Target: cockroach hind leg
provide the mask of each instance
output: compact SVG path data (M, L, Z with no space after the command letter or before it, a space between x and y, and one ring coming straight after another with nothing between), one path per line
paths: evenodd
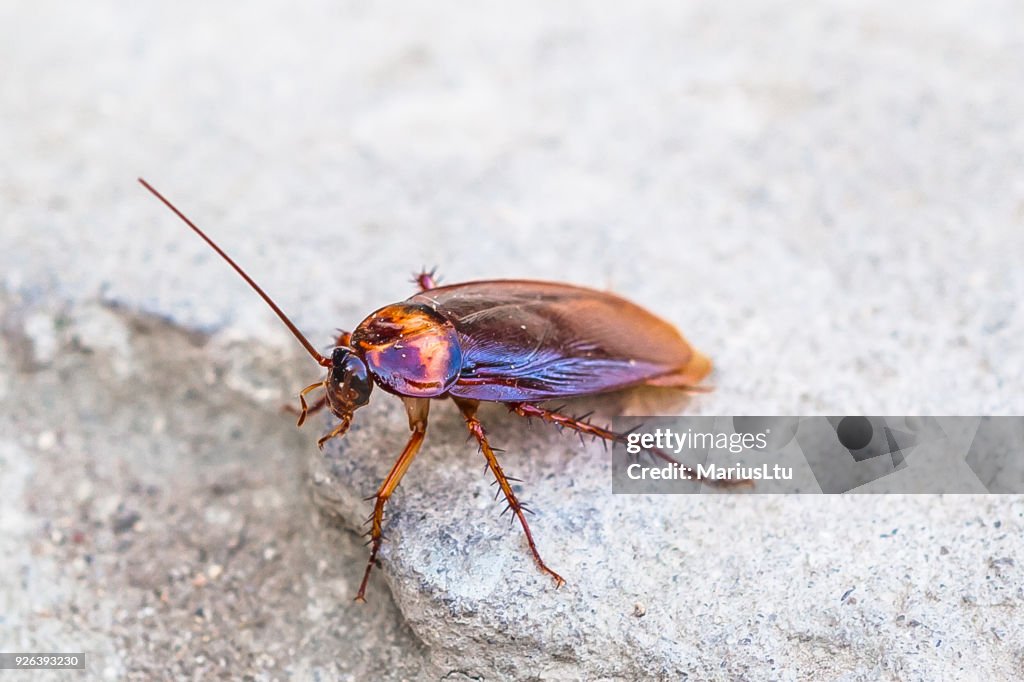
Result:
M548 409L528 403L511 403L510 408L521 417L536 417L561 429L568 428L580 434L586 434L595 436L607 442L625 443L629 434L639 429L642 425L637 426L624 433L614 432L607 428L595 425L561 413L559 409ZM717 488L738 488L753 487L753 482L747 479L739 480L724 480L699 478L695 480ZM680 464L676 460L663 451L656 448L644 448L645 452L650 456L669 463Z
M511 403L509 406L511 410L521 417L529 418L536 417L560 430L567 428L579 434L581 438L586 434L609 442L625 442L626 435L612 431L606 427L593 424L590 420L591 412L579 418L560 413L564 406L552 409L545 408L529 403Z

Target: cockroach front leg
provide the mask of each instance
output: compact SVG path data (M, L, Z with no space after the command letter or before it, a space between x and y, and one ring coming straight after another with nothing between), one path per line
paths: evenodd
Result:
M429 399L419 399L403 398L409 418L412 433L405 447L373 497L375 503L370 519L371 527L369 532L371 545L371 551L362 581L355 599L357 601L365 601L365 595L370 575L375 564L383 539L382 527L385 504L394 492L419 450L425 436L429 406Z
M610 442L627 443L627 434L614 431L591 423L586 416L580 417L574 417L529 403L509 403L508 408L520 416L529 418L536 417L559 428L568 428L578 433L582 436L589 435ZM694 480L702 482L712 486L725 488L734 487L751 487L754 483L748 479L736 480L729 480L709 479L699 476L698 472L692 468L682 464L660 449L653 448L644 448L653 455L669 463L678 464L689 470L694 476Z
M557 588L565 584L565 580L557 573L547 566L541 557L535 543L524 512L528 511L517 498L494 452L487 439L484 427L476 415L479 402L453 398L463 415L468 429L476 439L486 459L487 463L507 501L507 508L517 517L520 522L534 558L541 571L551 576L555 580Z
M296 427L301 427L309 415L315 414L322 410L327 404L327 398L326 393L310 405L303 405L298 409L290 405L285 405L285 410L298 416ZM300 403L304 402L300 397Z
M298 414L297 427L301 427L304 423L308 415L314 414L323 408L326 404L327 399L326 394L314 402L312 406L308 405L304 396L318 388L324 387L324 382L316 382L304 388L299 394L300 408L297 409L290 405L286 405L283 409L293 414Z
M347 431L351 423L351 414L348 414L341 417L341 421L330 431L319 439L318 438L317 445L322 452L326 443L332 439L344 435Z

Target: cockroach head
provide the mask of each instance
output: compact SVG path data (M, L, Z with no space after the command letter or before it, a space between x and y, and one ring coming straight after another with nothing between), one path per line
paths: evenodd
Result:
M354 410L367 404L373 388L373 379L364 361L348 347L339 346L333 350L326 383L328 404L335 415L343 419L350 417Z

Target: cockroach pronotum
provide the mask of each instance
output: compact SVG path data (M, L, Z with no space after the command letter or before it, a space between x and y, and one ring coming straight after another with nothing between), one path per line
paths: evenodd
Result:
M433 272L422 272L414 279L420 290L407 300L382 307L365 318L353 331L340 333L329 356L322 355L253 279L192 221L141 177L138 181L190 227L260 295L309 354L327 372L325 378L300 390L299 427L309 415L327 406L340 422L317 442L319 447L346 432L356 409L367 404L375 385L403 400L412 435L375 494L370 533L372 550L355 600L362 601L381 546L384 507L419 450L425 436L430 399L451 399L457 406L511 510L520 523L537 566L560 586L566 581L543 561L533 538L525 513L476 414L481 401L501 403L518 416L540 420L609 442L623 442L627 435L593 424L585 417L575 417L541 406L546 401L602 393L642 385L694 390L711 369L710 359L693 349L673 326L635 304L613 294L567 284L524 280L491 280L439 286ZM324 394L309 405L305 396L321 388ZM651 450L657 456L673 462L664 452Z

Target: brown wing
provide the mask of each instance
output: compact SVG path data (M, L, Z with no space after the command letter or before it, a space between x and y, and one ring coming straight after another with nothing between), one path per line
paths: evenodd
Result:
M710 362L691 347L674 327L635 304L609 293L562 284L521 280L496 280L464 283L432 289L413 296L408 301L428 305L455 324L462 349L462 373L450 393L457 397L500 402L535 401L610 391L673 375L697 383L710 369Z

